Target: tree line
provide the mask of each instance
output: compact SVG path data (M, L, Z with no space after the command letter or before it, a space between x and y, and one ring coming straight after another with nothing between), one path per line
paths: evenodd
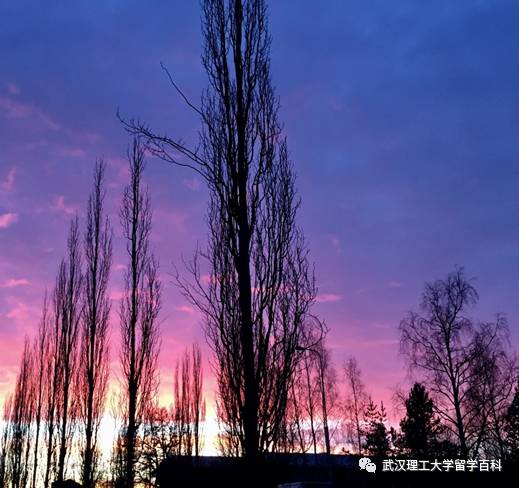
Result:
M128 259L123 297L119 304L118 320L120 331L119 365L121 370L115 407L111 413L118 421L119 428L110 462L103 461L99 437L100 424L107 415L107 393L109 377L109 350L112 301L109 296L109 283L112 260L113 227L104 209L105 192L105 164L101 161L95 165L93 189L88 201L84 229L76 216L70 224L65 257L60 262L53 291L44 297L41 317L35 339L26 338L14 391L5 400L0 448L0 486L18 488L42 486L46 488L69 477L79 479L84 487L93 487L102 479L109 479L118 486L132 486L135 481L152 484L158 457L170 454L199 455L203 439L202 431L205 418L202 360L200 349L196 344L178 360L176 365L172 407L166 408L158 406L160 332L157 320L161 304L161 285L158 275L158 264L149 247L152 219L152 212L149 194L141 179L145 165L143 147L135 140L128 154L130 180L122 195L119 216ZM161 431L162 444L156 444L157 428L164 429L164 422L168 423L168 431Z
M400 422L400 432L386 428L382 414L376 423L366 415L364 425L367 431L354 422L359 440L364 433L364 446L358 441L358 451L377 455L388 455L392 452L418 457L459 457L464 459L481 457L501 459L517 463L519 452L519 381L517 355L510 346L508 325L504 315L498 314L493 322L478 322L469 315L479 298L472 280L467 278L462 268L457 268L445 278L426 283L418 312L410 311L399 325L401 353L417 381L407 395L397 394L397 401L405 406L405 416ZM365 397L359 373L349 370L352 398ZM352 403L355 419L358 412L357 403Z
M384 403L378 404L368 392L357 359L352 356L347 359L338 372L323 341L319 342L319 350L306 352L294 376L286 414L283 440L279 447L279 451L309 453L330 452L372 456L379 459L391 456L403 456L418 459L441 458L490 458L519 463L519 373L517 355L510 345L508 323L501 313L491 322L479 322L469 316L479 298L472 280L467 278L462 268L457 268L445 278L426 283L418 311L410 311L399 324L400 352L408 364L410 376L415 381L407 394L398 387L393 396L395 411L405 411L399 422L390 422Z

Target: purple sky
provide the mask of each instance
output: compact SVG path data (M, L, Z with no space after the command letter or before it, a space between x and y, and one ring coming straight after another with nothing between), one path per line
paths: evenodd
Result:
M475 277L481 300L473 315L487 321L498 311L508 315L515 347L519 344L519 58L518 3L513 1L329 1L325 3L278 0L270 2L273 80L281 100L281 111L303 203L299 216L315 260L319 294L316 310L331 327L329 342L337 366L351 353L357 356L369 389L377 399L389 400L392 388L406 376L399 356L397 325L407 310L416 307L424 281L443 277L456 265L465 266L467 274ZM198 1L74 1L46 2L3 0L0 4L0 326L0 401L13 380L25 334L35 330L45 287L51 287L65 246L68 223L76 211L83 217L95 158L104 157L108 164L108 206L117 235L112 285L113 298L120 294L123 256L116 210L126 177L125 151L129 141L114 114L140 117L161 132L195 143L198 122L175 94L159 64L162 60L190 98L197 102L206 83L200 62L201 42ZM194 340L203 341L199 318L170 283L171 263L190 256L197 242L206 242L204 184L188 171L150 160L146 174L155 210L153 245L160 260L164 286L162 366L166 385L176 355ZM118 330L115 322L112 334L116 345Z

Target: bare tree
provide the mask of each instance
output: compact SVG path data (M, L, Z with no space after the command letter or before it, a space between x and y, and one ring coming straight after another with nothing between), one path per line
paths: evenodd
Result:
M60 341L60 323L56 297L58 292L56 283L53 293L53 302L54 312L51 318L52 322L48 332L48 342L47 353L45 356L45 370L48 376L44 386L44 402L43 406L44 410L45 440L46 448L45 461L44 488L49 488L51 482L51 478L55 476L57 435L57 429L58 415L57 408L60 391L61 377L61 369L59 361Z
M157 262L149 250L149 239L151 231L152 213L148 191L142 188L142 175L144 168L144 149L139 143L138 139L134 139L132 147L128 155L130 166L130 184L125 188L120 211L120 216L129 262L125 278L125 293L120 306L120 320L122 343L120 358L123 376L124 408L123 416L126 420L125 443L125 482L127 488L132 488L134 481L135 447L136 437L146 410L153 404L152 400L158 388L158 370L157 363L160 346L159 326L157 319L160 308L161 285L158 279Z
M190 386L191 405L193 421L193 444L195 457L198 458L204 445L203 425L205 421L206 409L206 403L203 394L203 372L201 351L198 344L194 344L191 351L192 363Z
M108 294L108 286L112 256L112 231L108 218L104 214L104 205L105 191L103 187L104 180L105 164L101 161L96 164L94 175L94 187L88 202L86 230L84 238L85 269L84 284L84 304L83 308L78 386L79 414L84 437L81 442L80 453L82 460L82 483L85 488L90 488L95 484L97 477L99 452L97 446L97 436L105 402L108 376L108 346L109 318L111 303Z
M323 429L322 429L324 449L327 454L331 454L336 444L336 436L340 424L339 419L341 407L339 400L339 395L336 370L332 361L330 349L326 345L324 336L314 348L319 354L318 361L320 381L320 409Z
M297 348L303 353L292 381L286 415L284 420L283 443L277 449L286 452L306 452L312 447L315 455L320 449L330 455L336 444L336 437L340 424L340 406L336 372L331 359L331 355L325 344L324 335L315 342L309 342L307 347L301 346ZM326 325L322 324L324 330Z
M139 451L139 461L136 475L138 482L148 486L154 486L156 482L156 472L162 462L169 456L198 456L202 447L202 425L205 419L205 401L202 394L202 377L201 352L196 344L190 350L186 350L182 356L176 363L174 375L173 404L171 409L154 405L147 410L141 434L138 436L136 444Z
M8 466L8 458L10 435L10 426L9 421L11 416L12 406L12 394L8 394L4 401L2 416L2 425L0 451L0 488L6 488L10 485L10 480Z
M32 427L34 408L34 392L31 386L33 367L32 351L29 340L26 338L13 396L7 401L9 417L3 420L8 422L5 443L5 476L12 488L25 488L30 482L30 471L31 467L30 458L32 450Z
M125 480L126 473L125 466L126 468L125 441L126 436L125 429L118 426L109 459L109 477L111 485L116 488L125 488L126 485Z
M155 133L145 125L134 121L123 121L130 132L142 136L148 149L155 155L171 163L189 167L206 180L210 191L210 200L208 212L209 242L207 251L199 251L189 267L194 276L194 284L180 280L186 296L204 313L206 334L216 357L215 371L218 387L218 413L227 446L235 446L252 462L259 452L274 448L281 439L291 381L300 355L297 350L315 293L313 274L308 263L306 246L303 235L296 225L296 214L299 203L295 189L295 179L286 144L278 118L278 103L270 77L270 37L267 24L267 10L264 0L206 0L202 3L204 46L202 61L209 80L209 87L204 94L200 110L191 104L172 82L179 92L200 117L203 125L199 149L191 149L181 142ZM202 279L200 258L205 259L209 267L210 283Z
M35 488L36 484L37 474L40 467L39 463L40 455L42 427L42 423L46 420L44 415L45 399L45 384L49 379L48 377L49 371L45 371L50 344L49 341L50 319L47 292L45 292L42 314L36 339L33 346L34 368L32 381L33 381L35 409L34 422L35 428L31 487Z
M362 437L363 430L362 423L363 414L367 405L367 396L361 376L361 371L355 357L350 356L344 365L344 370L349 398L348 398L346 407L350 423L354 426L355 438L357 450L357 454L361 455L363 446Z
M186 350L181 359L176 364L174 376L174 400L172 412L172 416L177 434L178 442L176 454L190 456L194 454L197 458L203 445L203 440L201 426L205 419L205 402L202 391L203 387L203 374L201 353L199 347L195 344L190 351Z
M163 461L169 456L176 455L178 452L179 441L177 428L172 413L166 408L155 405L148 409L143 425L142 434L137 438L136 445L139 452L139 460L136 471L136 479L139 484L149 487L156 485L156 473Z
M317 454L318 442L318 412L321 393L317 357L312 354L304 354L298 366L297 372L294 378L291 390L291 397L293 405L295 426L300 452L306 452L312 445L314 454Z
M58 348L56 360L59 371L59 393L57 397L58 430L59 434L58 445L58 458L57 481L62 482L65 476L67 456L69 453L75 424L74 420L76 405L74 392L77 362L78 343L82 310L82 288L81 257L79 243L80 236L77 216L71 223L67 244L67 257L61 262L58 274L54 299L55 305L55 319L58 324Z
M510 352L507 333L508 328L506 320L503 316L497 315L495 324L482 324L474 334L474 346L475 356L471 366L471 374L472 380L468 396L468 403L476 414L473 424L478 433L474 447L475 452L482 450L487 457L505 458L506 454L506 446L504 428L506 413L511 400L518 376L517 357ZM501 329L501 335L495 336L497 323Z
M190 392L190 380L191 358L186 350L181 360L177 360L175 367L174 380L174 390L172 415L178 440L176 454L190 456L192 453L192 416Z
M401 351L407 359L411 368L422 372L427 385L434 395L438 414L457 439L461 454L465 457L479 447L485 426L481 419L482 409L486 409L481 397L477 400L475 389L480 383L477 364L486 356L500 348L500 344L507 336L506 322L499 317L495 323L482 325L478 329L465 314L478 300L478 295L474 287L464 274L463 269L458 268L445 279L426 284L422 297L421 309L423 314L411 312L400 322L401 344Z

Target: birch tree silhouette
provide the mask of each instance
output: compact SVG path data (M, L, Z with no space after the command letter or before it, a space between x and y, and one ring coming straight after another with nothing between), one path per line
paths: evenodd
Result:
M303 332L316 291L304 236L295 221L299 202L296 192L294 172L278 115L279 104L270 78L270 38L266 5L263 0L202 1L204 46L202 62L210 83L199 108L190 103L171 78L172 84L201 119L202 127L198 149L192 149L179 140L157 134L144 124L134 120L122 120L127 130L142 137L149 151L165 161L192 169L207 182L210 194L208 210L209 240L207 249L198 251L188 266L194 280L177 279L187 298L201 310L205 317L205 332L216 357L215 370L218 388L218 414L226 444L232 447L231 452L244 454L250 461L255 461L259 452L273 449L282 439L283 422L286 412L289 389L300 354L297 350L304 338ZM204 280L201 261L208 266L209 280Z
M158 387L158 370L157 363L160 346L159 326L157 319L161 303L161 287L158 277L158 263L148 249L152 223L152 211L148 191L143 187L142 176L145 165L144 156L144 149L136 137L128 155L130 170L130 181L124 192L120 212L120 218L129 261L125 277L125 293L120 305L120 323L122 343L120 357L123 380L123 417L126 423L124 445L125 467L125 487L130 488L134 485L134 467L136 460L135 444L137 434L147 409L153 405L153 399Z
M476 325L465 315L479 298L476 290L461 268L458 268L443 280L438 280L432 283L426 283L422 297L421 314L410 312L400 324L401 342L401 351L412 369L423 374L424 381L435 398L436 411L447 428L456 436L461 455L467 457L470 453L478 450L487 429L489 397L481 392L487 385L487 378L481 374L481 364L491 357L500 356L503 344L507 342L508 330L506 322L502 316L498 316L496 322Z

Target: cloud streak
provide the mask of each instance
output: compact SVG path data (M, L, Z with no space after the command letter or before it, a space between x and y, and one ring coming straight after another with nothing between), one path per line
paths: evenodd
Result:
M16 213L7 213L3 214L0 214L0 229L6 229L10 227L18 221L18 214Z
M13 191L15 183L16 170L17 169L13 168L7 173L5 180L1 183L1 187L3 191L8 192L9 192Z
M342 300L342 296L338 294L332 293L324 293L322 294L318 294L316 298L316 302L319 303L330 303L337 302Z
M38 120L44 127L53 131L57 131L61 129L61 126L45 113L33 105L16 101L8 97L0 97L0 112L6 117L12 119Z
M77 213L77 207L71 204L66 204L64 195L57 195L54 199L51 209L54 211L64 213L68 215L73 215Z
M30 285L30 281L26 279L16 279L12 278L5 281L1 284L0 285L1 288L14 288L22 286L26 286Z

